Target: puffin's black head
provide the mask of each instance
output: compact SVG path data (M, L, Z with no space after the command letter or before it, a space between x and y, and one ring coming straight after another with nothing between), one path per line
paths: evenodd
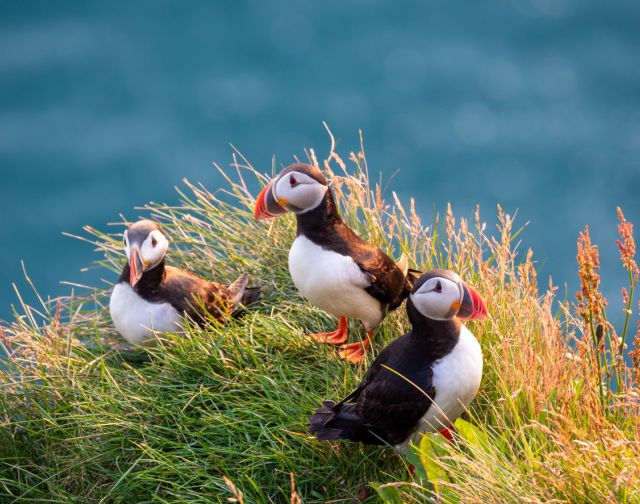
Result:
M158 224L149 220L141 220L130 226L124 233L123 239L126 253L130 268L130 285L133 287L138 283L144 272L154 268L162 261L166 252L168 245L168 240L162 232Z
M277 216L290 211L299 214L309 211L319 206L328 190L327 181L318 168L308 164L298 163L285 168L272 180L266 185L257 197L254 212L255 219L259 220Z
M432 270L423 274L415 283L412 291L407 302L407 312L412 323L420 316L435 320L450 320L456 317L465 320L481 319L486 317L487 311L484 303L477 292L462 281L456 273L448 270Z

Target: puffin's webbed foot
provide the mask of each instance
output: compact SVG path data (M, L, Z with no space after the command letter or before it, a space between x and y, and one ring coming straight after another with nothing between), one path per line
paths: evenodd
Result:
M442 436L450 442L452 442L454 438L455 427L453 425L449 425L451 426L445 427L439 431Z
M339 319L338 328L334 331L328 332L326 333L310 334L306 336L308 338L318 342L336 345L340 345L346 342L348 338L348 332L347 321L346 317L340 317Z
M367 333L367 337L361 342L353 343L340 346L339 353L340 357L351 363L358 364L363 362L365 358L366 352L370 346L370 339L371 333Z

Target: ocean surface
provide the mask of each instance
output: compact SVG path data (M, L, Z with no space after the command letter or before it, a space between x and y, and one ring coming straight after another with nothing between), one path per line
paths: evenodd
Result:
M321 121L330 125L344 154L358 146L358 129L363 131L370 170L388 179L398 170L389 187L406 200L415 195L419 212L427 223L451 201L457 215L469 215L477 203L492 227L498 202L527 226L521 248L533 247L543 279L549 276L571 297L577 288L575 257L577 233L588 223L594 241L601 246L604 287L614 318L620 317L619 291L626 277L618 261L616 246L616 206L621 206L628 218L640 226L640 6L638 1L534 0L451 3L424 1L209 1L61 2L27 1L1 2L0 25L0 318L10 318L14 282L30 301L21 261L43 296L69 293L61 279L95 286L116 276L104 271L80 272L97 258L90 245L62 236L61 232L79 233L84 224L107 230L107 223L140 215L133 208L149 201L178 202L174 188L185 177L214 189L221 183L211 163L229 166L233 143L258 169L269 173L274 157L277 166L286 165L308 145L325 154L330 144Z

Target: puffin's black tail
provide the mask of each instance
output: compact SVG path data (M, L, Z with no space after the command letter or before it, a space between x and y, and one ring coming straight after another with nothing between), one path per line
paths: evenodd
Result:
M396 263L407 279L412 289L417 280L422 274L422 272L418 270L409 268L409 259L407 255L403 253L400 259Z
M419 279L423 272L415 269L408 269L406 276L410 284L412 289L418 279Z
M328 440L343 439L376 445L387 444L384 440L373 432L355 412L355 404L337 404L333 401L323 401L322 406L315 411L309 418L309 433L313 435L318 439L322 441Z
M254 303L259 300L261 296L261 292L260 288L256 287L247 287L244 292L242 298L240 302L243 306L247 306Z
M261 290L257 287L248 287L248 283L250 278L247 273L243 273L240 277L231 284L229 288L233 296L233 300L232 300L234 308L232 313L234 317L240 317L243 315L245 307L257 301L261 296Z

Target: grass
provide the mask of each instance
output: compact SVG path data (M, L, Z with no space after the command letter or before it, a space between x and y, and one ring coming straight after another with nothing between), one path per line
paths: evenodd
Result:
M108 314L108 285L35 307L24 305L0 335L6 357L0 370L0 494L2 502L376 502L423 502L432 498L444 502L640 502L640 451L636 355L631 361L633 317L619 336L606 320L605 301L598 296L597 249L581 237L580 271L583 282L579 304L557 303L554 286L540 290L531 251L518 255L515 245L520 230L499 208L497 232L487 232L478 211L471 220L456 219L449 207L442 221L423 226L410 201L405 209L393 194L391 204L384 203L379 185L371 186L364 151L349 154L348 166L333 148L320 164L310 149L308 159L324 168L347 223L397 258L404 252L418 268L446 267L457 271L484 296L491 317L472 326L486 356L482 388L453 444L430 435L404 459L389 450L342 443L321 443L306 434L306 418L322 399L347 395L364 371L339 360L334 349L306 342L304 333L330 329L336 322L304 302L295 291L287 271L287 251L296 231L292 216L258 224L252 219L253 196L266 180L236 153L231 170L220 169L227 187L214 193L185 181L178 206L150 204L141 213L162 223L172 241L168 261L217 280L233 280L239 271L248 271L264 290L264 299L242 319L223 327L213 320L203 329L190 327L185 335L158 335L158 346L147 351L125 348L113 329ZM123 262L120 239L123 226L108 234L88 227L82 238L96 247L106 276L114 282ZM388 317L374 339L374 351L408 329L402 308ZM627 225L621 239L634 287L632 236ZM408 475L408 462L418 465L415 477Z

